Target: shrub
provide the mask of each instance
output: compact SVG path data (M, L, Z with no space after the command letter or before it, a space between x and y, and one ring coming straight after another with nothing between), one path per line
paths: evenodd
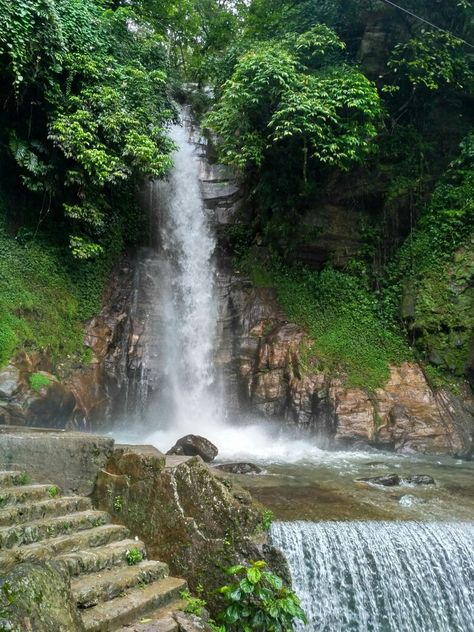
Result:
M248 566L242 565L233 566L227 569L227 574L236 577L236 582L222 587L219 591L229 605L218 617L224 624L229 632L291 632L294 628L294 624L296 620L307 622L306 615L301 607L299 598L292 590L284 586L282 579L268 571L263 570L267 564L263 561L256 561Z
M135 547L130 549L126 552L126 559L127 563L129 566L133 566L138 564L143 560L143 556L141 552L138 548Z

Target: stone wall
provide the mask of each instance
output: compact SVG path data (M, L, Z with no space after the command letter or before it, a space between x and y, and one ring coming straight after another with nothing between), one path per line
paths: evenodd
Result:
M90 495L94 488L96 477L100 469L104 467L113 449L113 440L105 437L80 433L55 431L43 429L0 427L0 469L23 471L38 483L51 483L59 486L63 494Z

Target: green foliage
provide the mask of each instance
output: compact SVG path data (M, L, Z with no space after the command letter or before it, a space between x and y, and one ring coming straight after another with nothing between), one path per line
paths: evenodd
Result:
M54 485L48 488L48 495L53 499L59 496L60 494L60 489L56 486Z
M393 363L398 364L411 357L411 353L403 338L393 314L386 309L379 297L370 291L366 278L330 268L318 273L301 266L285 264L277 258L257 259L251 250L243 265L255 282L276 288L280 304L290 320L297 323L305 329L313 342L302 354L306 370L321 369L344 378L347 386L365 388L372 390L382 386L389 377L389 366Z
M264 531L269 531L273 522L274 518L273 512L270 510L264 510L262 516L262 527Z
M271 149L286 153L291 145L293 153L299 152L304 175L306 180L308 157L317 163L346 168L352 163L362 160L371 148L370 140L375 134L375 123L381 113L380 102L374 86L355 68L337 62L338 52L345 46L327 26L319 25L298 36L289 37L279 42L273 41L262 43L245 54L238 60L231 78L224 84L221 98L205 120L205 124L220 136L220 156L223 161L244 168L251 166L261 167Z
M466 56L464 43L458 38L448 33L428 30L422 32L416 37L395 46L388 67L402 80L407 80L414 87L422 86L431 91L438 90L444 85L462 89L473 85L474 77L470 63Z
M169 168L172 145L166 135L166 125L175 117L166 93L167 79L164 39L142 19L139 7L116 6L113 10L100 0L21 0L17 3L0 0L1 23L0 28L0 88L5 96L4 107L0 117L0 157L28 189L42 195L44 210L37 219L38 224L54 218L66 221L72 255L80 259L92 259L103 253L116 209L111 210L111 190L120 188L123 194L133 193L138 183L146 176L162 177Z
M129 566L133 566L139 564L142 560L143 562L143 556L141 552L138 548L135 547L130 549L126 552L126 559L127 563Z
M51 379L41 373L33 373L29 379L31 388L37 392L41 391L43 388L47 388L51 385Z
M113 503L113 507L115 512L120 513L123 509L124 505L124 501L123 497L119 495L114 498Z
M201 616L203 610L206 606L206 601L200 598L192 596L189 591L182 591L180 594L182 600L186 601L186 605L184 611L187 613L192 614L197 616Z
M265 570L266 563L262 561L257 561L248 566L240 565L234 566L227 569L227 574L236 577L236 582L222 587L220 591L228 605L218 618L223 621L227 632L291 632L294 628L294 623L298 620L307 623L306 616L300 605L300 600L292 590L284 586L283 581L277 576L270 572Z
M463 142L460 154L437 185L430 203L423 213L416 229L409 237L388 269L385 296L395 302L402 295L401 311L407 328L412 334L417 349L423 359L455 375L463 375L472 342L474 323L474 294L473 290L474 268L474 135L470 134Z
M15 239L0 223L0 366L8 362L18 348L44 351L54 360L82 360L85 350L83 343L83 322L100 309L104 281L110 268L110 259L104 259L98 262L73 262L69 253L39 235L35 238L25 232L20 232ZM39 383L37 377L32 376L32 384Z
M19 477L18 480L18 485L25 486L30 484L32 480L30 475L26 472L22 472Z

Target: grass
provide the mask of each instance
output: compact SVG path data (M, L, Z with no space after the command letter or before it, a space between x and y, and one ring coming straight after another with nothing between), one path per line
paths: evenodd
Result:
M6 364L19 348L46 351L54 361L72 359L87 361L87 351L83 344L84 321L99 310L105 278L104 265L100 262L96 264L73 262L68 252L42 238L9 234L4 224L0 224L0 367ZM45 386L38 376L33 376L32 388Z
M396 324L385 315L378 297L366 287L364 279L355 275L329 268L317 273L301 266L288 266L270 258L264 260L256 258L254 253L249 254L242 266L250 275L254 283L263 286L272 286L276 288L279 301L289 319L303 327L310 336L311 343L302 353L303 369L312 370L319 368L332 374L343 376L347 387L358 387L374 390L384 385L388 379L390 366L411 358L411 351Z

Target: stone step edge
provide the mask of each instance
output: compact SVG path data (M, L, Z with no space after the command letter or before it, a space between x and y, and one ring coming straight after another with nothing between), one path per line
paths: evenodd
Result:
M0 568L6 568L10 569L17 564L27 561L44 561L45 559L58 558L62 556L76 554L81 551L96 551L111 544L126 541L130 531L122 525L106 524L72 534L64 535L18 547L0 550ZM92 545L91 541L103 535L107 535L107 541ZM71 543L73 548L67 548Z
M85 609L115 598L123 592L136 586L143 587L148 584L168 577L169 571L167 564L154 560L145 560L134 566L125 565L115 566L111 569L106 569L95 573L83 574L76 577L70 582L73 595L78 607Z
M45 535L40 533L38 539L28 544L49 539L58 535L53 529L62 525L64 530L66 530L65 523L73 522L67 529L68 534L86 530L102 525L110 521L110 517L107 512L92 510L85 511L72 513L64 516L49 517L20 524L7 527L0 527L0 550L25 546L23 543L17 544L14 543L10 546L3 544L4 540L11 534L24 534L28 528L30 530L39 529L37 530L46 529ZM79 527L86 522L90 519L90 526L84 525L84 529ZM96 521L99 523L94 525L92 521ZM48 529L52 531L48 537ZM69 517L69 521L64 519ZM77 523L74 528L74 523Z
M93 510L92 501L88 497L74 496L62 496L62 497L43 499L36 499L30 502L14 504L4 507L0 507L0 528L12 527L15 525L21 525L30 524L35 521L50 518L56 518L68 516L81 512ZM13 512L21 513L23 510L26 514L29 510L37 509L41 507L45 507L45 516L30 521L27 516L19 522L9 525L1 525L2 518ZM66 505L69 503L75 503L85 505L80 509L72 509L64 507L60 510L64 513L48 513L48 508L54 507L61 508L62 505Z
M32 500L37 501L46 500L50 498L49 491L52 487L57 487L58 491L58 495L57 498L62 498L60 488L56 486L45 484L35 484L31 485L0 487L0 507L3 511L6 507L11 507L20 504L25 504L16 502L17 497L32 497Z
M150 584L143 589L137 588L131 589L126 595L81 612L82 618L86 632L107 632L136 621L141 617L176 600L182 591L186 589L187 585L186 580L169 577Z
M64 563L67 568L71 578L90 576L116 568L124 567L127 565L126 556L127 551L133 548L137 548L142 554L144 559L146 559L146 546L142 541L128 538L122 538L94 547L83 548L75 551L65 552L61 554L57 555L56 559ZM95 561L95 565L91 570L85 569L84 560L91 557Z
M150 620L149 626L152 630L156 627L157 628L156 632L178 632L179 628L177 623L173 616L175 612L184 611L187 605L187 602L181 599L171 601L169 604L151 612L144 616ZM120 628L117 632L142 632L144 628L138 619L137 621Z

